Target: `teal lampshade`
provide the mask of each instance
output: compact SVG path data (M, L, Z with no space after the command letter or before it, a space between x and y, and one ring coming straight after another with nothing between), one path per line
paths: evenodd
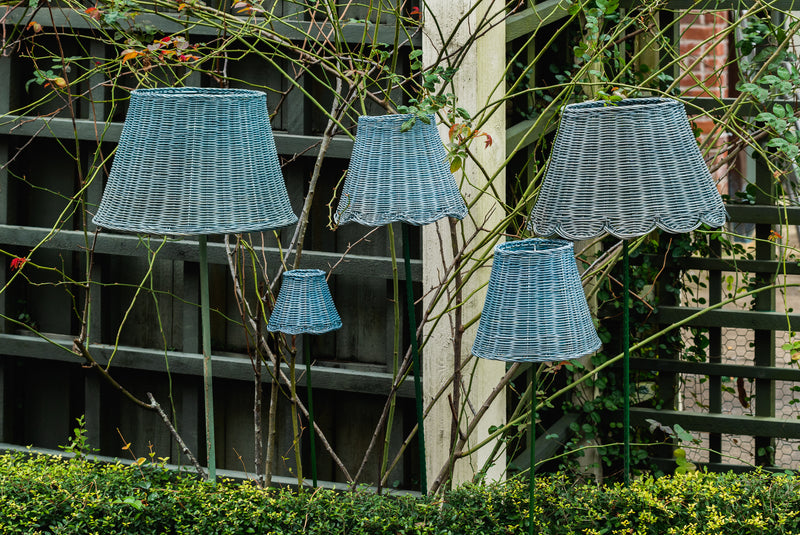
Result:
M575 261L572 242L534 238L501 244L495 247L492 267L485 302L472 352L476 356L487 359L524 362L560 361L577 358L597 351L602 346L592 320Z
M321 334L341 328L342 322L336 309L326 280L324 271L316 269L300 269L287 271L283 275L282 285L267 327L268 331L273 332L278 331L292 335L304 333Z
M103 197L93 222L103 228L140 233L178 235L238 233L274 229L292 224L298 220L292 210L282 174L272 133L264 93L252 90L195 88L136 89L131 93L130 104Z
M668 98L638 98L611 103L594 101L567 105L564 109L551 156L540 192L530 217L530 229L539 236L557 235L572 240L590 239L608 233L620 238L632 238L646 234L658 227L670 233L688 233L704 223L716 228L725 225L727 216L723 203L701 154L682 103Z
M340 200L334 218L338 224L354 222L369 226L380 226L394 222L403 222L413 225L424 225L448 216L461 219L467 215L467 209L449 165L448 158L432 115L428 117L429 124L418 118L412 128L404 133L400 128L412 116L405 114L380 116L363 116L358 118L357 133Z

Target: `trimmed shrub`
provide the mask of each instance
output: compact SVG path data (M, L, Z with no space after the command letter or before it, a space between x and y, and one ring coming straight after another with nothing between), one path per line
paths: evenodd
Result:
M450 535L523 534L528 532L528 481L516 479L499 484L465 485L440 497L380 496L367 491L341 492L319 489L260 489L249 483L220 482L214 486L148 463L139 467L46 456L10 454L0 456L0 532L7 534L247 534ZM697 472L673 477L637 479L630 487L579 484L562 473L536 479L535 519L539 533L559 535L663 534L800 534L800 479L790 475L755 472L741 475Z

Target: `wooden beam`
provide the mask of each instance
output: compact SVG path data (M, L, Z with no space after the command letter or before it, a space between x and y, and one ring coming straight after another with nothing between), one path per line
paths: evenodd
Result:
M556 22L569 15L568 10L572 2L567 0L547 0L536 4L508 17L506 24L506 31L505 40L508 42L531 33L535 31L542 26Z
M726 473L730 472L739 473L748 473L753 471L754 466L745 464L732 464L712 462L700 462L693 460L692 462L700 469L708 469L708 471L718 473ZM655 465L665 473L673 473L677 465L674 458L669 459L662 457L648 457L648 462ZM786 471L787 467L767 466L759 466L757 470L762 470L767 472L782 473Z
M728 377L740 377L754 379L766 379L791 382L800 382L800 369L794 368L762 367L763 366L723 364L707 362L693 362L665 359L632 358L630 362L631 368L642 370L700 375Z
M800 330L800 314L786 314L782 312L758 311L746 311L722 309L711 310L691 321L687 325L699 327L724 327L781 331ZM671 324L685 319L704 309L697 307L681 307L665 306L658 308L658 314L657 321L661 324Z
M577 413L568 413L558 420L542 434L537 437L535 446L536 462L548 459L554 456L559 450L563 449L564 445L574 433L570 426L579 420ZM515 458L510 464L513 469L521 471L526 470L530 467L530 451L528 447Z
M792 275L796 275L800 274L800 264L795 262L784 262L776 260L750 260L727 258L710 258L688 257L680 257L673 260L675 265L681 269L733 272L764 273L783 274L785 269L786 274ZM654 259L656 255L646 255Z
M260 18L251 26L254 36L261 27L288 40L297 41L311 40L327 41L330 35L335 31L330 23L322 21L312 23L303 18L304 13L280 17ZM181 18L181 22L172 19L166 14L162 16L151 13L142 13L137 16L137 23L155 27L157 32L164 34L184 33L188 30L189 34L201 37L212 37L220 34L220 29L208 25L197 17ZM365 23L361 21L351 21L343 20L340 24L343 40L348 43L375 42L393 43L396 29L394 24L367 24L365 33ZM96 29L98 24L89 17L73 9L51 7L47 16L36 18L46 28L68 28L72 31ZM27 20L31 12L26 9L15 9L10 6L1 6L0 15L7 25L19 24ZM422 38L421 33L409 27L410 43L417 47L421 46ZM249 17L241 16L236 18L245 23ZM177 18L179 14L174 12L173 16Z
M557 109L551 106L550 111L535 118L517 123L506 129L506 156L508 156L513 152L519 151L537 141L539 137L555 129L557 125Z
M75 453L66 451L0 442L0 452L28 455L48 455L65 459L75 458ZM218 478L233 480L239 482L254 481L254 474L250 472L222 469L217 469ZM86 455L89 460L96 462L131 466L136 462L129 458L123 458L98 455ZM297 489L297 478L272 474L273 487ZM351 491L352 487L349 483L326 481L322 480L318 482L318 487L345 492ZM178 472L183 475L196 473L188 463L183 465L171 464L164 464L165 468L171 471ZM398 496L402 495L419 496L419 492L415 491L381 488L382 494ZM359 490L374 493L378 492L377 487L359 485ZM305 486L310 485L310 481L305 480Z
M70 251L84 251L86 243L84 233L80 231L61 230L53 234L50 229L5 225L0 225L0 244L32 247L40 243L43 248ZM333 274L346 270L348 275L392 279L391 258L348 254ZM146 256L148 250L141 238L137 235L100 232L95 249L95 253L123 256ZM196 240L171 238L158 254L163 259L195 262L199 261L198 247ZM304 250L302 267L309 269L313 268L328 271L341 259L341 253L332 253ZM224 243L208 243L208 261L213 264L228 264ZM278 264L280 260L280 251L276 248L266 248L264 253L268 263ZM417 259L412 261L412 280L419 281L422 277L422 261ZM161 238L155 237L152 242L154 247L160 242ZM404 270L399 270L400 279L405 280Z
M118 346L115 352L113 346L102 344L91 344L89 349L99 365L106 366L111 358L112 375L114 368L141 370L166 373L165 358L169 360L169 373L202 376L203 356L199 354L124 346ZM313 368L314 388L385 396L391 390L392 374L380 372L317 365ZM73 363L81 366L84 360L67 349L71 346L71 337L54 334L50 341L27 335L0 334L0 345L4 354L19 357ZM245 355L213 355L214 377L220 379L231 379L252 383L253 369L250 359ZM398 390L399 397L414 398L413 384L409 379ZM305 386L305 375L298 375L298 385ZM264 373L263 383L271 382L270 374ZM283 371L288 374L288 365L282 364Z
M104 142L118 142L123 123L117 122L106 125L87 119L75 119L56 117L42 117L11 115L4 115L0 124L0 135L9 135L29 137L39 137ZM321 137L291 134L280 131L273 132L278 153L287 156L301 155L314 157L318 154ZM333 137L327 153L327 157L348 159L352 152L353 141L349 137L342 135ZM98 132L102 135L98 139Z
M668 10L672 10L715 11L739 10L757 6L765 5L763 1L757 0L668 0L664 9ZM800 0L772 0L768 2L771 9L776 9L790 11L800 8ZM649 0L641 0L633 3L649 3Z
M779 206L775 206L736 204L727 204L726 209L732 221L743 223L784 224L795 225L800 225L800 207L794 206L783 207Z
M768 417L725 415L717 415L676 411L650 409L634 407L631 411L631 424L646 427L650 425L646 420L653 420L663 425L670 426L677 424L688 430L740 435L764 436L793 439L800 438L800 421Z

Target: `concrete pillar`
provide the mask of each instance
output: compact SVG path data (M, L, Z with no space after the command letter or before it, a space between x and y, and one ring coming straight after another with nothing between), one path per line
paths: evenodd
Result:
M505 201L505 171L501 169L505 156L505 105L500 105L496 110L480 111L504 95L505 43L505 26L502 20L503 3L491 0L428 0L423 39L423 61L429 65L441 55L442 41L436 26L431 22L435 18L445 40L458 28L447 52L452 52L469 42L488 16L496 25L470 46L454 79L454 92L458 99L458 106L465 108L476 120L492 113L480 130L489 134L493 141L492 147L484 149L483 137L474 142L471 149L490 176L495 190L502 198L479 194L488 181L475 164L469 162L455 174L468 206L475 200L457 238L460 246L462 236L470 236L476 227L490 229L503 218L504 210L498 201ZM456 347L453 340L454 313L450 312L433 331L427 330L431 337L423 349L424 396L427 404L453 374ZM427 308L430 299L429 290L440 285L446 267L452 260L451 234L447 219L423 228L423 282ZM451 445L452 412L446 394L437 402L426 420L427 464L428 483L432 483L447 461ZM505 363L472 358L477 361L477 369L472 362L466 366L461 389L465 418L461 425L462 432L472 417L472 410L478 410L505 372ZM468 322L479 314L484 304L485 288L472 294L489 280L490 268L489 263L473 275L461 294L469 299L462 308L463 322ZM489 427L505 423L506 395L500 394L474 432L469 443L474 444L487 436ZM481 470L492 447L492 443L455 464L453 484L473 479L474 471ZM469 358L477 327L476 323L464 332L459 352L462 361ZM487 479L494 480L503 478L505 465L502 459L487 472ZM458 25L459 21L474 6L468 22ZM469 403L465 405L464 391L470 388ZM439 130L446 139L447 127L443 125ZM469 263L461 269L465 273L475 264Z

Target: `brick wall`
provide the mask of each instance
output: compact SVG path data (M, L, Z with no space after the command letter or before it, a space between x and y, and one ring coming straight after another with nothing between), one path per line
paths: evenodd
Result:
M728 25L729 15L728 11L697 13L692 11L680 20L680 55L685 56L682 62L682 71L691 72L679 80L682 93L692 96L727 97L731 96L729 70L725 67L729 57L729 41L727 37L719 37L718 34ZM730 170L725 168L713 173L721 193L728 193L729 186L727 176ZM706 136L713 128L712 119L700 116L692 118L696 125L702 129ZM716 142L716 147L721 147L727 140L727 136L723 135ZM723 157L723 154L716 154L717 158Z

